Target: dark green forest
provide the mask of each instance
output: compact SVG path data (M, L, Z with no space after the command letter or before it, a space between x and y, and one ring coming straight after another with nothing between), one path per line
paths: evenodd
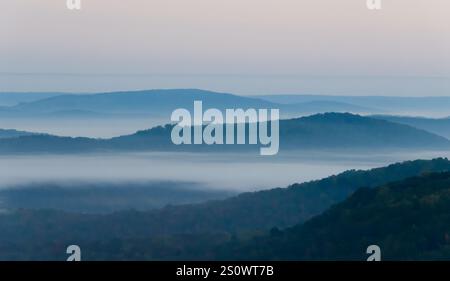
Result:
M414 177L381 186L374 189L362 188L357 191L348 199L307 222L284 230L272 229L270 234L244 242L236 241L228 244L221 249L221 258L260 260L364 260L367 256L364 251L368 246L374 244L381 247L384 260L448 260L450 256L450 172L443 172Z

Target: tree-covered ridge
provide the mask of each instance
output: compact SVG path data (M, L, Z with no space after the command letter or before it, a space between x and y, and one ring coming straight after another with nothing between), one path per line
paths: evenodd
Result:
M273 260L365 260L368 255L364 252L368 246L373 244L381 246L383 260L425 260L450 259L450 172L443 172L414 177L381 186L375 189L363 188L354 193L351 197L304 224L300 224L282 231L273 228L270 235L254 239L248 243L234 242L222 248L221 258L225 258Z

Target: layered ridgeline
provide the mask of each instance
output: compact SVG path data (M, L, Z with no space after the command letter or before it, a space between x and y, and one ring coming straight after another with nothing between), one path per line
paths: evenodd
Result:
M182 89L178 90L157 90L126 92L119 92L92 94L70 94L60 95L34 101L21 103L13 106L0 109L0 116L14 117L15 116L33 116L37 117L51 115L55 116L59 114L65 115L69 112L78 111L81 118L84 112L91 114L105 114L123 116L129 115L134 116L141 115L159 117L169 117L172 111L178 108L185 108L192 110L194 100L202 100L205 106L222 109L240 106L246 108L278 108L276 103L272 103L267 101L228 94L199 90Z
M161 116L167 118L174 109L182 107L190 109L194 100L202 100L206 106L222 109L227 108L278 108L283 112L290 115L309 114L328 112L346 112L370 114L392 114L413 115L450 116L450 97L412 97L378 96L282 95L256 96L243 96L227 93L220 93L196 89L168 89L166 90L152 90L116 92L89 94L39 93L0 93L0 117L29 116L37 117L51 115L51 116L64 115L68 112L77 113L78 117L82 117L84 113L92 114L125 115L134 115L143 114L147 116Z
M401 116L379 115L375 115L371 118L375 118L385 120L392 122L403 124L420 129L448 138L450 138L450 117L442 118L433 118L415 117Z
M327 112L378 113L384 112L364 106L360 106L342 102L333 102L325 101L284 104L268 101L253 97L248 97L224 93L220 93L195 89L172 89L170 90L154 90L119 92L91 94L76 94L50 95L46 96L36 93L33 97L31 94L17 93L15 97L18 104L12 105L11 95L0 93L0 106L6 104L11 106L0 107L0 117L12 118L17 117L32 117L37 118L44 117L71 116L79 118L96 116L101 117L134 117L139 116L168 118L174 109L181 108L192 110L193 101L203 101L205 108L217 108L223 110L229 108L274 108L279 109L285 117Z
M157 210L143 212L127 211L106 215L88 215L68 213L56 211L24 210L15 211L0 215L0 243L2 247L0 259L61 259L67 245L76 241L82 247L89 249L83 252L85 259L192 259L219 258L233 255L238 252L224 252L223 247L233 249L244 247L250 249L247 254L249 258L263 258L276 259L278 256L264 256L265 252L252 251L258 245L273 237L262 238L248 245L230 241L230 235L235 234L239 237L247 237L259 232L267 233L273 227L285 228L305 221L320 214L334 204L341 202L358 189L362 187L374 187L411 177L433 172L450 171L450 162L446 158L427 161L411 161L365 171L350 171L321 180L300 184L296 184L284 189L278 189L244 194L224 200L181 206L170 206ZM376 232L379 226L376 213L365 216L359 216L360 221L355 221L355 225L369 223L361 227ZM332 219L325 224L337 225L335 240L354 234L339 232L338 217L335 224ZM387 213L394 227L402 216ZM357 192L353 198L360 198L362 207L368 199L360 194L372 193ZM432 212L424 212L430 221L434 221ZM432 196L422 198L427 202L438 200ZM401 202L400 195L392 199L394 203ZM357 229L343 228L348 231L363 231ZM383 240L373 240L364 242L377 243ZM269 249L274 245L262 244ZM407 225L406 231L410 231L411 225ZM276 235L280 235L280 231L272 231ZM243 254L236 258L248 258ZM358 217L359 212L355 211L353 215ZM322 244L328 241L323 237ZM383 231L390 231L388 226ZM410 206L406 200L405 207ZM352 199L358 207L359 203ZM298 231L296 226L292 231ZM323 217L330 218L330 214ZM315 234L320 237L321 232ZM415 211L420 212L420 208Z
M436 173L410 178L371 189L365 188L359 190L342 203L334 206L323 214L312 219L304 224L300 224L282 231L274 229L266 236L260 237L247 242L234 242L221 247L219 258L226 259L261 260L364 260L369 256L365 253L367 247L374 244L380 247L383 260L450 260L450 172Z
M280 151L287 150L327 149L334 150L362 150L372 149L384 150L417 150L422 149L443 150L450 149L450 141L443 137L412 127L383 120L345 113L325 113L294 119L280 120ZM109 151L207 151L254 150L259 149L260 145L173 145L171 138L172 125L167 125L163 127L157 127L130 135L106 139L76 138L41 135L25 136L0 140L0 153L71 153ZM248 129L246 139L248 144Z
M34 133L24 131L20 131L12 129L0 129L0 139L9 138L15 138L25 136L37 135Z
M446 96L410 97L388 96L364 96L312 95L267 95L265 96L257 96L257 97L267 101L289 105L304 103L321 103L325 102L344 103L362 107L376 108L385 113L382 114L417 116L437 116L441 117L450 115L450 97Z
M64 94L62 93L53 92L48 93L42 92L0 92L0 111L17 105L21 103L32 102L39 100L48 98Z

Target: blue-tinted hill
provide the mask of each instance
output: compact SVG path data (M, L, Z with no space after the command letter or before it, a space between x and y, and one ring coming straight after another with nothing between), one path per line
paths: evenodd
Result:
M371 117L397 123L408 125L416 128L425 130L441 136L445 137L449 139L450 137L450 118L433 118L415 117L403 116L381 115L375 115Z
M405 97L395 96L348 96L326 95L266 95L264 96L257 96L257 97L271 102L289 105L304 103L327 102L345 103L368 108L377 109L383 113L382 114L402 115L445 116L450 115L450 97L446 96Z
M36 135L36 134L31 132L21 131L10 129L0 129L0 139L7 138L15 138L23 136L27 136Z
M331 112L374 113L382 113L382 111L368 107L333 101L316 101L294 104L284 104L253 97L248 97L231 94L194 89L168 89L166 90L153 90L118 92L90 94L69 94L55 95L37 100L33 100L12 106L0 108L0 116L13 118L22 117L53 117L73 115L74 118L91 118L97 116L102 117L127 116L138 116L161 117L169 118L172 111L178 108L185 108L192 110L194 100L203 101L204 108L216 108L220 109L233 108L271 108L280 109L282 116L288 117L318 113Z
M51 97L61 95L64 93L48 92L49 93L43 92L0 92L0 106L14 106L20 103L29 102L31 102Z
M294 119L280 120L280 151L287 150L305 150L324 149L349 151L354 150L431 150L445 150L450 149L450 141L440 136L408 126L387 121L357 115L341 113L328 113ZM223 151L259 149L260 145L183 145L177 146L172 143L171 136L172 125L167 125L163 127L157 127L130 135L107 139L75 138L44 135L23 136L18 138L4 139L0 140L0 153L65 153L129 151Z
M237 105L245 108L270 108L274 107L274 103L258 99L236 96L237 95L192 89L178 89L176 90L154 90L123 92L117 92L93 94L73 94L61 95L26 103L22 103L11 108L10 109L16 112L29 113L46 113L62 111L73 111L73 110L104 113L117 113L164 115L178 108L186 108L191 109L195 100L202 100L205 107L226 108L235 108Z

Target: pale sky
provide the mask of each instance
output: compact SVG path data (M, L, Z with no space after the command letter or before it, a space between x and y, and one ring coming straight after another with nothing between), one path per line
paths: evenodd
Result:
M366 9L366 0L119 0L82 0L82 11L71 11L66 8L65 0L0 0L0 91L101 91L152 88L202 88L246 94L291 93L417 95L450 95L450 0L382 0L383 8L380 12Z

